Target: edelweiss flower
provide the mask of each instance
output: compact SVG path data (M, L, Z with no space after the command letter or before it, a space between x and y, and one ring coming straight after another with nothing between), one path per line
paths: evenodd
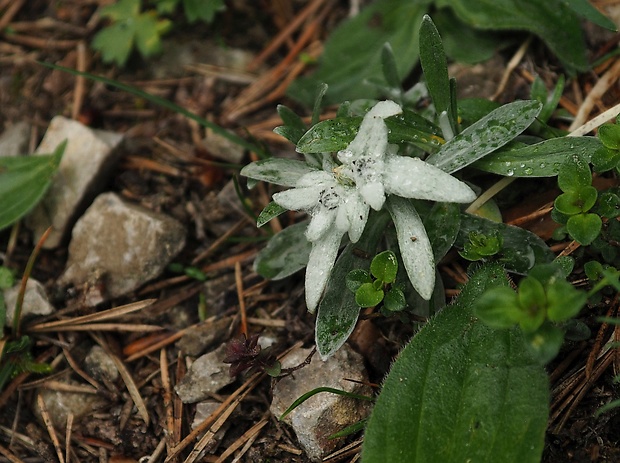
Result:
M306 232L307 239L313 243L306 272L306 300L309 311L313 312L317 306L328 279L336 257L342 236L347 232L352 242L358 241L364 229L368 216L369 208L354 186L340 181L336 173L317 170L303 175L298 181L295 188L274 194L273 199L277 204L290 210L304 210L312 217Z
M446 202L469 203L475 199L475 194L467 185L441 170L419 159L397 155L397 145L388 145L388 129L383 119L403 112L399 105L391 101L384 101L376 104L365 116L354 140L336 155L342 164L337 167L329 156L325 154L322 171L298 160L268 159L245 166L241 173L257 180L262 180L295 188L272 195L274 202L287 209L305 211L312 217L305 236L312 242L305 283L307 307L311 312L315 310L326 286L338 252L342 236L347 232L352 242L357 242L365 229L370 207L378 211L386 204L394 222L403 262L412 285L424 299L430 299L435 284L435 267L432 248L421 220L411 202L404 198L420 199Z

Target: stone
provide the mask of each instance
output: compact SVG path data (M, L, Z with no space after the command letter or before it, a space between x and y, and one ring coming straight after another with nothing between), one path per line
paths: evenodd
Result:
M106 353L104 349L95 344L85 358L85 365L88 372L97 380L101 380L104 378L114 383L119 377L119 372L113 359Z
M19 122L8 127L0 136L0 157L13 157L23 155L27 153L27 151L30 137L31 125L25 122Z
M26 224L34 232L34 241L37 242L48 227L53 226L52 232L43 246L48 249L57 248L68 236L71 228L81 213L86 209L93 199L101 190L117 160L120 153L118 148L123 138L122 134L92 129L76 121L57 115L52 120L42 141L35 152L36 155L53 153L60 143L67 139L67 145L58 170L44 198L26 219Z
M222 362L227 355L227 345L223 344L219 348L200 357L194 361L187 373L180 383L176 385L175 390L177 394L183 403L193 403L202 401L210 397L210 394L216 392L220 389L233 382L235 378L229 376L229 365Z
M232 322L232 317L222 317L215 320L211 323L201 323L188 329L184 336L175 345L186 355L196 357L202 354L213 346L222 342L228 337Z
M49 315L53 313L55 309L49 301L44 286L38 281L30 278L26 285L26 290L22 306L21 317L23 319L33 316L40 316ZM18 284L4 291L4 296L6 307L6 324L12 327L15 311L16 303L20 288L20 282Z
M94 279L104 282L104 297L112 298L129 293L150 280L159 276L174 256L182 250L185 244L186 231L181 223L163 214L150 211L140 206L128 203L113 193L106 193L97 197L93 203L79 220L73 229L66 269L59 282L61 285L70 283L76 286L86 285Z
M92 413L97 409L107 405L107 401L96 394L93 387L93 393L79 392L72 392L42 388L36 389L42 398L53 424L56 429L65 429L69 413L74 414L74 420L77 421ZM89 386L78 385L76 382L69 382L66 386L76 388L83 387L89 390ZM40 417L41 413L36 399L33 404L36 415Z
M327 438L332 434L367 417L371 409L370 402L346 398L340 395L323 392L315 395L300 405L283 420L293 428L301 445L312 461L320 462L324 456L335 448L340 440ZM331 357L325 361L321 360L318 354L314 355L309 365L303 367L278 381L273 388L273 399L270 410L277 418L296 400L304 394L318 387L329 387L361 395L371 395L372 392L368 386L345 380L367 381L367 376L362 357L345 344ZM290 368L302 364L310 353L311 349L299 349L289 354L282 362L283 368Z
M245 156L244 152L245 148L215 132L210 131L205 139L203 139L201 144L208 153L217 158L225 162L236 164L241 164Z

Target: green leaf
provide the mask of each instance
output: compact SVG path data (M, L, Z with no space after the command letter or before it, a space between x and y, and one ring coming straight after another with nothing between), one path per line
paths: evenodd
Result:
M329 152L335 152L346 148L351 141L355 138L361 124L362 117L347 118L331 119L319 122L308 130L297 143L296 151L303 154Z
M367 283L372 283L372 280L369 274L366 270L359 269L355 269L347 274L346 279L346 285L348 290L354 293L358 290L361 285Z
M15 283L15 278L12 270L4 266L0 266L0 290L10 289Z
M566 280L559 280L548 286L547 291L547 316L550 321L557 322L562 322L577 316L587 301L587 292L578 290Z
M549 403L549 387L546 372L527 351L521 333L517 330L492 330L474 317L471 307L484 291L490 288L508 285L501 266L485 266L473 275L454 305L445 308L419 332L400 354L386 380L367 425L362 453L362 461L401 463L456 462L497 463L538 463L542 455Z
M615 150L620 150L620 125L612 124L606 124L598 127L598 136L604 146L610 149Z
M521 328L525 331L533 331L539 328L545 320L546 314L546 298L545 291L541 283L535 278L529 276L520 281L518 287L518 291L517 295L520 307L524 315L519 321Z
M114 23L98 32L92 43L93 48L102 52L104 62L116 62L119 66L123 66L129 57L134 44L145 58L161 51L161 45L160 36L169 30L172 23L168 20L158 20L156 11L140 13L140 0L120 0L115 4L102 8L102 15L111 18Z
M299 116L289 108L283 105L277 105L277 111L280 117L284 121L284 126L275 127L274 132L284 137L296 145L299 140L307 130L307 128L301 117Z
M555 199L554 204L555 209L561 213L567 215L573 215L581 213L581 208L578 203L579 199L578 193L573 191L569 191L560 195Z
M556 357L563 343L564 338L564 334L562 330L548 322L544 324L536 331L523 334L529 350L534 357L536 357L541 365L548 363Z
M388 284L394 282L398 269L398 262L394 252L387 250L376 255L371 262L370 270L373 276L382 282Z
M418 26L431 1L427 0L415 2L404 2L400 0L379 0L370 4L354 17L343 22L329 37L324 46L324 51L318 68L313 75L296 80L288 89L288 95L310 107L313 103L317 84L326 83L329 87L322 104L327 105L362 98L372 98L378 95L378 90L365 82L369 80L382 78L381 54L385 43L390 43L393 50L399 75L406 76L417 62L418 56Z
M598 195L598 191L593 186L589 186L585 187L580 187L575 190L570 190L558 196L553 204L560 213L568 215L573 215L588 211L595 205Z
M503 37L498 34L477 30L469 24L466 24L459 20L450 9L442 9L433 12L433 20L442 37L442 42L447 56L453 61L461 63L473 64L485 61L491 58L497 50L503 48L512 41L509 37ZM462 45L467 43L467 47Z
M383 302L385 309L391 312L397 312L403 310L407 305L406 299L404 294L402 290L393 286L385 295Z
M553 261L555 256L543 240L534 234L522 228L495 222L469 214L463 213L461 217L461 227L455 245L462 248L469 239L469 233L473 231L489 236L497 232L501 235L503 242L502 252L504 256L501 261L508 271L525 274L537 263L547 263Z
M506 176L525 177L550 177L558 175L560 168L569 156L572 159L580 159L588 163L593 152L602 145L596 137L563 137L561 138L554 138L532 145L520 146L516 148L511 147L492 153L472 165L476 168L488 172Z
M384 296L384 292L382 289L378 289L371 283L363 283L358 289L355 294L355 300L358 305L363 308L371 307L375 307L382 301Z
M124 66L133 48L134 34L134 30L126 24L122 22L118 22L107 27L99 31L93 39L91 46L96 50L101 52L102 60L107 63L115 62L120 66Z
M396 57L395 57L391 46L389 43L385 43L382 50L381 58L382 70L386 83L393 89L402 91L401 82L401 78L398 72Z
M136 18L134 22L135 26L134 34L135 44L138 50L143 57L149 57L161 52L162 45L161 44L160 35L164 33L170 28L172 23L167 20L158 20L151 14L145 13ZM118 63L121 65L125 63Z
M607 219L614 218L620 216L620 197L616 194L609 191L605 191L600 194L598 200L598 204L596 209L596 213L602 217L609 218Z
M604 15L587 0L564 0L568 7L576 13L591 22L599 26L613 31L617 31L617 28L613 21Z
M600 233L602 226L602 219L596 214L589 213L587 214L580 214L571 216L568 220L566 225L568 232L572 238L584 246L590 245Z
M461 219L459 204L454 203L435 203L429 213L424 216L424 225L433 250L435 261L438 262L444 257L454 244L459 231Z
M448 173L452 173L480 159L511 141L528 127L535 119L541 109L540 103L534 100L525 100L510 103L500 107L468 127L458 135L443 145L441 149L427 158L427 162L434 165Z
M347 245L336 262L326 289L325 294L319 305L315 326L315 342L319 353L322 359L327 359L332 355L344 344L355 327L359 314L360 308L355 301L355 295L346 288L346 276L354 269L368 269L370 265L370 256L374 255L379 241L383 236L390 217L386 212L371 213L363 235L357 243L351 243Z
M269 158L251 163L241 169L240 174L249 178L263 181L283 186L294 187L302 176L316 170L308 166L305 162L297 160L282 158Z
M66 140L57 146L53 154L10 157L0 157L0 230L10 226L28 213L43 197L56 173L67 143Z
M265 278L276 280L282 279L302 269L307 265L312 245L305 237L305 231L309 222L305 221L287 227L270 239L265 248L258 253L254 263L254 270L259 274Z
M544 1L530 0L498 0L481 2L477 0L438 0L435 5L439 8L450 7L462 21L480 29L501 30L523 30L531 32L541 38L566 66L584 72L588 67L585 44L582 35L579 19L566 5L565 0L548 0Z
M420 62L424 75L425 81L434 104L437 114L446 113L450 126L453 135L456 131L456 120L455 115L452 111L452 107L450 87L446 58L441 39L436 28L429 15L425 15L420 26ZM452 138L446 137L444 133L444 138Z
M488 290L477 300L474 306L474 312L477 317L490 327L496 329L506 329L514 327L524 316L518 304L518 296L511 288L503 287L495 287Z
M260 228L274 218L278 216L287 211L287 209L283 207L272 201L262 210L257 219L257 227Z
M226 7L224 0L183 0L184 9L185 15L190 23L200 20L208 23L212 22L216 13L225 9Z
M580 187L587 187L591 186L592 180L592 176L588 162L582 159L574 158L561 165L558 176L558 187L564 192L576 190Z

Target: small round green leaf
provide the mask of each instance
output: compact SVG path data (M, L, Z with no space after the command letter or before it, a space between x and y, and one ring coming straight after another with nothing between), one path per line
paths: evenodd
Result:
M600 233L602 226L602 220L598 215L590 213L588 214L580 214L570 217L567 222L567 230L573 239L574 239L582 245L590 245Z
M361 285L367 283L372 283L372 280L367 271L360 269L354 269L347 274L346 281L346 285L349 290L354 293L358 290Z
M558 185L563 192L571 191L584 186L591 186L592 178L588 162L578 157L575 157L566 162L560 167L558 177Z
M541 364L545 364L552 360L558 353L562 345L564 339L564 335L562 330L550 323L545 323L536 331L528 333L524 333L526 342L529 349L536 357Z
M392 287L385 296L384 301L384 308L392 312L402 311L407 305L405 297L403 292L400 288Z
M518 323L523 316L518 304L517 295L513 290L507 287L493 287L485 292L480 298L475 301L474 311L475 315L483 321L487 325L493 328L502 329L511 327Z
M395 280L398 268L398 262L394 252L387 250L376 255L371 262L370 270L373 276L384 283L391 283Z
M575 317L583 307L587 301L587 295L585 291L578 290L568 282L564 280L558 280L547 288L547 316L549 320L556 322L564 321Z
M579 194L575 191L569 191L558 196L554 203L555 209L561 213L567 215L572 215L582 213L581 208L578 203L579 201Z
M614 193L607 191L600 194L596 211L598 215L607 218L615 218L620 216L620 197Z
M358 289L355 294L355 298L356 302L359 306L364 308L369 307L374 307L380 303L384 299L384 294L383 290L376 290L372 283L363 283Z
M526 277L519 283L518 290L518 297L519 305L524 315L520 322L521 327L529 332L535 330L544 322L545 316L545 312L546 300L545 291L541 283L536 279L532 277Z
M615 150L620 150L620 126L613 124L606 124L599 127L598 132L598 136L601 141L605 147Z

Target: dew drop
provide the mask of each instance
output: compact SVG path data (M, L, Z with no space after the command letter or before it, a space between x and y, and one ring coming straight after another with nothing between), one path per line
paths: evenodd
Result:
M507 176L512 176L514 175L514 171L513 169L509 169L506 173Z
M528 175L531 175L533 173L533 169L530 167L528 167L524 169L524 173Z

